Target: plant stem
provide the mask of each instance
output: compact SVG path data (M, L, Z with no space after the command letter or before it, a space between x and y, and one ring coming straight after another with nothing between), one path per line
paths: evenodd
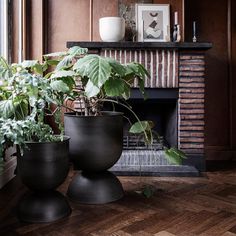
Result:
M148 140L148 136L147 133L144 128L140 120L133 110L131 109L130 108L130 107L122 103L121 103L118 101L110 99L101 99L99 100L104 102L106 101L108 102L115 103L124 107L130 111L134 116L136 119L140 124L141 125L144 132L144 133L146 140Z

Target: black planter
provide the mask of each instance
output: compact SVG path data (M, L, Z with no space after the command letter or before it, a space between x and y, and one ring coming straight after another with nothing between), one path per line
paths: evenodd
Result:
M102 116L77 116L72 113L65 113L65 134L71 137L70 144L70 157L75 169L83 171L81 176L74 177L77 179L72 180L67 193L72 200L82 203L88 203L99 204L114 201L120 199L123 195L123 189L118 179L113 174L107 174L106 170L113 166L118 160L122 152L123 144L123 114L118 112L103 112ZM110 186L112 181L112 190L118 194L114 196L109 189L104 186ZM96 185L96 179L99 179L101 185ZM96 187L96 190L90 191L91 186ZM104 199L103 195L107 195ZM83 196L79 197L81 193ZM93 194L98 196L92 196Z
M36 223L45 222L51 222L67 216L71 213L71 209L65 197L60 193L53 190L56 188L65 180L69 170L69 137L65 137L63 142L27 143L27 147L24 151L23 156L20 156L18 150L17 165L17 173L20 177L23 183L33 192L25 195L18 204L17 211L18 218L23 221Z

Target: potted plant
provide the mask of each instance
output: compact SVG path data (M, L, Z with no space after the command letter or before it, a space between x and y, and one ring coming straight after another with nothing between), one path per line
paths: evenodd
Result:
M70 148L70 157L74 165L75 169L82 170L82 173L74 177L68 189L68 196L73 200L82 203L103 203L117 200L123 196L123 189L118 179L112 174L106 171L116 163L122 153L123 137L123 117L122 113L113 111L105 112L103 109L105 103L109 103L121 106L129 110L137 121L130 127L130 132L143 135L146 143L151 144L153 140L153 134L152 129L153 125L153 121L140 121L127 102L130 96L132 85L137 78L140 91L145 99L144 81L145 77L149 75L145 68L140 63L132 63L124 65L113 59L103 57L93 54L89 54L77 57L75 52L83 50L81 47L72 47L66 52L45 55L45 59L50 63L57 61L55 69L50 76L59 78L66 75L74 79L77 85L75 89L75 98L80 104L80 108L64 115L65 133L71 137ZM168 157L180 163L185 154L174 148L170 149L166 147L166 153Z
M37 61L23 61L22 63L9 65L3 58L0 58L0 137L0 159L4 161L4 154L6 149L11 146L16 145L17 149L17 175L19 175L23 183L32 191L25 195L19 202L17 208L17 215L20 220L28 222L50 222L69 215L71 211L71 209L65 197L60 193L54 190L63 182L67 175L69 170L69 137L63 135L63 129L60 135L55 135L52 129L45 121L45 116L55 116L60 127L62 127L59 117L61 108L63 104L65 89L61 87L61 82L56 79L47 79L42 75L48 66L46 63L41 64ZM52 112L49 105L55 103L56 109Z

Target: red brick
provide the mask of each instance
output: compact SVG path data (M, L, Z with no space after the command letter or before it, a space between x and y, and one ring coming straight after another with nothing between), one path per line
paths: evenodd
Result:
M181 110L184 109L186 109L187 112L187 110L190 111L190 109L199 109L197 108L201 109L204 109L204 103L198 104L183 104L179 103L179 107ZM184 111L186 110L182 110Z
M193 72L198 71L196 72L201 71L205 71L205 67L199 66L182 66L184 65L180 66L179 70L182 71L189 71Z
M180 60L191 60L192 56L191 58L191 55L180 55Z
M193 114L204 114L204 109L180 109L180 115Z
M204 94L196 93L197 94L191 93L180 93L179 96L181 98L190 98L188 99L193 98L203 99L205 95Z
M193 82L204 83L205 79L201 77L197 78L199 77L193 78L188 78L190 77L186 78L183 77L179 79L180 82L185 83L192 83Z
M182 77L204 77L205 75L205 73L203 72L188 72L190 71L186 72L180 70L179 72L179 76Z
M192 144L188 143L183 143L185 144L181 144L179 145L180 149L203 149L204 148L204 144L194 144L190 143Z
M180 88L179 91L179 93L204 93L205 91L205 89L203 88Z
M204 103L204 99L180 99L180 103L185 104L191 104Z
M194 149L187 149L181 148L182 151L187 154L204 154L204 149L203 148L199 149L200 148Z
M183 65L194 65L205 66L205 62L206 61L202 60L198 59L200 60L180 60L179 64L180 66Z
M180 131L204 131L204 126L180 126Z
M204 114L197 114L193 115L180 115L180 120L203 120L204 118Z
M204 138L189 137L184 137L186 138L180 138L180 142L183 143L204 143Z
M182 137L204 137L204 133L202 132L180 132L179 136Z
M205 88L205 84L201 83L181 83L181 79L180 81L179 86L181 88Z
M204 126L205 122L204 124L204 121L200 120L194 120L188 121L184 120L183 122L182 120L180 125L183 127L184 126L194 126L195 125Z
M191 59L193 60L196 59L203 59L204 61L205 57L204 55L192 55Z

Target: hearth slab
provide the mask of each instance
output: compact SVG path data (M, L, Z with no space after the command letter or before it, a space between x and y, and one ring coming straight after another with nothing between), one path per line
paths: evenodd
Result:
M141 173L140 170L140 166L138 165L132 165L126 166L116 165L109 169L109 170L115 174L121 176L139 176L140 174L143 176L147 176L174 177L199 177L200 175L199 171L194 167L193 166L181 165L180 166L174 165L153 166L149 165L142 165L141 168Z

